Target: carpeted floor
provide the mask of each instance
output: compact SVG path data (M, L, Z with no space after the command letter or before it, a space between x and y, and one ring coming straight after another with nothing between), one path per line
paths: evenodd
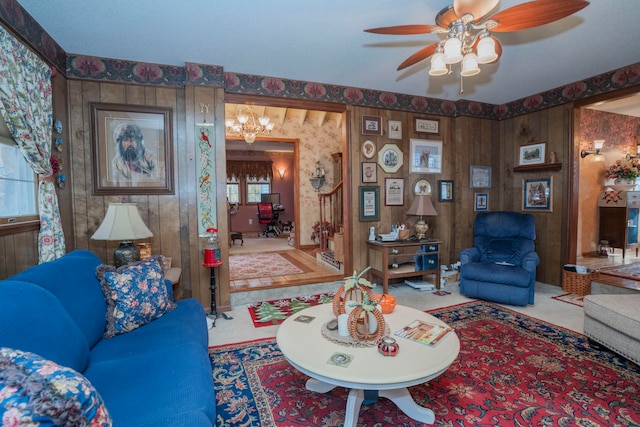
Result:
M433 409L436 415L435 426L465 426L476 425L499 426L557 425L604 426L640 426L640 367L608 352L590 349L584 336L487 302L475 301L430 311L455 329L462 343L459 359L440 377L428 383L409 388L417 404ZM289 365L280 352L274 338L215 347L210 350L217 396L218 426L271 426L275 427L340 426L344 420L347 390L339 387L326 394L314 393L305 389L306 376ZM359 415L358 427L423 425L408 418L389 401L381 399L375 403L363 406Z
M299 267L293 264L287 253L277 254L279 253L259 253L255 254L235 255L229 256L229 264L230 280L237 280L253 278L292 275L301 274L305 272L304 267Z

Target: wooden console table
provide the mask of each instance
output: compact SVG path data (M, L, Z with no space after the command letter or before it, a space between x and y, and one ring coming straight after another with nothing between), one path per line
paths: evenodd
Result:
M441 241L433 238L413 241L394 241L390 242L372 241L367 241L368 249L368 262L371 267L370 273L382 279L383 292L388 294L388 285L389 279L422 276L426 274L435 274L435 287L440 290L440 276L439 249ZM419 261L416 265L416 256Z

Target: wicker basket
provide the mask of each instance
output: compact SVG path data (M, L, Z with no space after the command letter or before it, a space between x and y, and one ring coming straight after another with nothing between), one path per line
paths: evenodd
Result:
M563 270L562 285L562 291L573 294L582 296L590 294L591 288L591 281L594 273L588 273L582 274L565 270Z

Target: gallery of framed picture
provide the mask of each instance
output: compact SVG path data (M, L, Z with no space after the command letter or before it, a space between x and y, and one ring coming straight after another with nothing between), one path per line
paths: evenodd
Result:
M442 173L442 141L410 138L410 173Z
M470 188L475 189L486 189L491 188L491 167L485 166L470 166Z
M520 146L519 155L519 166L542 164L546 163L545 162L546 156L546 143L542 142Z
M404 205L404 178L385 178L385 205L390 206L400 206Z
M361 162L361 169L362 177L361 179L362 183L377 183L377 162Z
M436 135L439 135L440 131L439 126L440 123L438 119L425 118L419 117L414 117L414 131L417 133L424 133Z
M93 176L93 193L107 195L136 194L174 194L173 178L172 117L172 110L168 108L137 105L92 103L91 108Z
M527 178L523 179L522 211L552 212L553 205L552 204L553 198L552 189L553 177L547 177L543 178Z
M363 135L382 135L382 118L378 116L369 116L363 115L362 118L362 131L361 131Z
M360 208L359 215L359 220L363 222L368 221L378 221L380 217L379 190L379 186L360 186L359 189Z
M475 193L474 210L475 211L488 211L489 201L489 197L488 193Z
M438 180L438 202L453 202L454 198L454 180Z

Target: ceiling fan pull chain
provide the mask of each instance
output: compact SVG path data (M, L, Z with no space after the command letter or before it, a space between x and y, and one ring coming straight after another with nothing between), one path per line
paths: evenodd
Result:
M463 82L463 77L464 76L460 75L460 92L461 94L464 93Z

